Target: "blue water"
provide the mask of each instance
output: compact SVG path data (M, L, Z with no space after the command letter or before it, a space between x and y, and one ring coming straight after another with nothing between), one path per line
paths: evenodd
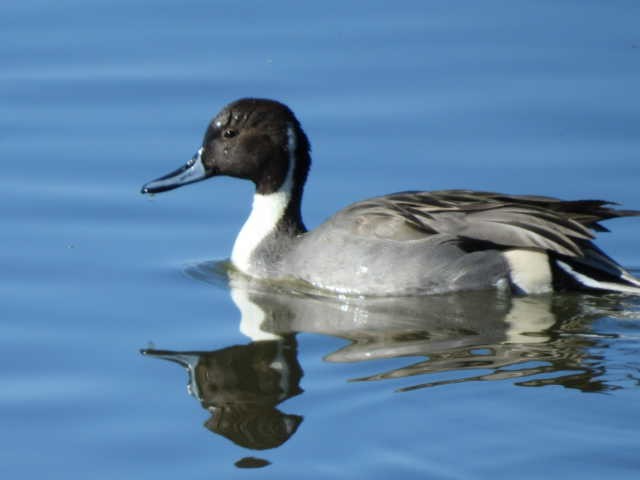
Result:
M214 179L149 199L138 194L141 184L182 165L199 146L207 122L224 104L244 95L281 99L294 109L312 140L314 164L303 207L307 226L314 226L346 203L370 196L407 189L467 188L579 198L606 198L640 209L640 3L633 1L338 2L86 1L4 0L0 5L0 405L0 473L3 478L407 478L638 478L640 468L640 301L632 298L573 295L526 299L464 296L403 304L371 304L250 290L225 278L216 262L226 258L250 206L251 186L231 179ZM600 236L597 244L638 275L640 223L636 218L608 222L613 233ZM261 330L252 325L248 305L268 314ZM175 361L192 362L192 396L187 390L188 375Z

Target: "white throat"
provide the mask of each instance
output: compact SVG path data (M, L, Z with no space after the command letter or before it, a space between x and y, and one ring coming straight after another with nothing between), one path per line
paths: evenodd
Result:
M289 158L287 175L281 187L275 192L268 194L254 194L251 213L238 234L233 247L231 258L233 265L241 271L247 274L251 274L251 258L253 253L260 244L275 228L277 224L283 216L291 198L293 183L293 173L295 166L296 139L293 125L288 125L287 130Z

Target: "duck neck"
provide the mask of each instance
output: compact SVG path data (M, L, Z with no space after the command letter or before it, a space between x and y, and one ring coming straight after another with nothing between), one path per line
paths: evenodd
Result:
M231 260L235 267L245 273L253 275L260 275L261 270L270 270L276 267L283 253L289 249L298 235L306 232L301 213L301 206L303 190L307 172L309 163L308 159L309 154L307 148L301 153L307 157L300 162L299 146L296 141L295 131L293 127L288 127L288 149L289 155L287 173L283 182L276 192L254 194L251 213L239 233L234 244ZM261 259L257 260L259 250Z

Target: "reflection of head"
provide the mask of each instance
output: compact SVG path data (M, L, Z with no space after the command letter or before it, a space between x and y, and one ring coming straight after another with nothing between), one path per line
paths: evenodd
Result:
M275 408L245 407L228 406L215 409L214 415L204 424L208 429L229 439L240 446L256 450L263 450L278 447L289 439L295 432L302 421L302 417L297 415L284 414Z
M144 354L178 363L186 368L189 374L189 390L213 416L204 425L210 430L226 437L240 446L255 449L275 448L285 442L297 429L303 418L297 415L284 414L275 407L283 401L302 392L299 383L303 373L297 359L297 347L295 336L289 335L283 338L233 346L210 352L180 352L161 350L144 350Z
M279 340L258 342L246 345L234 346L202 355L195 369L195 376L203 407L211 410L214 415L204 424L208 429L226 437L240 446L258 450L274 448L285 442L297 429L302 420L301 416L284 414L274 407L284 400L301 392L299 385L302 371L297 361L294 341Z
M201 402L204 408L237 406L244 408L249 407L256 408L273 407L284 400L302 392L299 386L302 371L296 357L295 341L278 340L258 342L245 345L238 345L201 355L195 369L195 381L198 387Z

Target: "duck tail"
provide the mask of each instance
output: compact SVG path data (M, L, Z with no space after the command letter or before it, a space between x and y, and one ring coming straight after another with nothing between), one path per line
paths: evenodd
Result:
M590 244L589 248L583 250L584 255L579 257L555 256L552 261L554 276L555 289L560 290L572 289L616 292L640 295L640 279L635 277L594 245Z

